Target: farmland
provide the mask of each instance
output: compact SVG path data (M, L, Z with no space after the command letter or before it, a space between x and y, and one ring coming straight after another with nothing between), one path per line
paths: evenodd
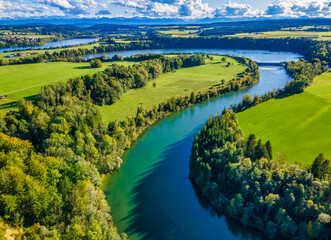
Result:
M250 134L253 133L264 141L270 140L273 147L273 154L276 158L278 153L285 154L286 160L293 163L297 162L305 164L311 164L312 162L319 153L323 153L327 157L331 158L331 141L330 137L331 125L331 72L327 72L315 78L313 84L302 93L279 99L273 99L237 114L240 127L242 128L246 137Z
M316 40L321 40L325 41L327 40L331 40L331 32L323 32L303 31L271 31L269 32L263 32L247 33L243 33L232 35L231 36L238 37L242 37L263 38L288 38L286 37L295 38L310 38Z
M164 34L171 35L173 37L197 37L198 30L194 29L190 30L192 29L179 30L181 29L168 29L170 30L163 31L159 31L159 32Z

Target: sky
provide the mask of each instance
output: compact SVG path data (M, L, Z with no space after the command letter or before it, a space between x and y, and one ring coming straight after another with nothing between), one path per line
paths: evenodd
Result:
M29 18L57 17L72 18L130 17L167 18L181 18L185 19L212 18L267 18L288 17L292 18L305 17L324 17L331 18L331 0L230 0L134 0L0 0L0 19L10 18L14 19Z

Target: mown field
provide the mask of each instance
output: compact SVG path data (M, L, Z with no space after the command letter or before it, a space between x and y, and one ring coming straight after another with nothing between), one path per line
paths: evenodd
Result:
M253 133L264 141L270 140L273 148L273 154L275 158L279 152L286 155L286 160L290 162L299 162L305 164L311 164L319 153L323 153L327 158L331 158L331 140L330 136L331 128L331 71L316 77L313 84L303 93L280 99L274 99L237 114L240 127L242 128L246 137L250 134Z
M269 32L249 33L244 33L232 35L232 36L239 37L243 37L262 38L287 38L285 37L297 38L302 37L309 38L317 40L323 40L323 41L327 40L331 40L331 32L322 32L302 31L271 31Z
M74 63L60 62L48 63L32 64L18 65L0 66L0 95L7 95L7 97L0 99L0 113L4 114L8 111L16 108L18 100L22 98L32 99L39 91L42 85L58 82L64 82L75 76L78 76L86 74L93 74L98 71L102 71L108 66L114 63L125 65L133 64L133 62L126 62L122 61L120 62L104 63L102 68L94 69L90 69L89 63Z
M145 87L138 89L131 90L124 94L116 103L109 106L102 106L103 117L106 122L112 121L117 119L122 120L135 115L138 107L142 107L146 109L150 109L162 102L164 102L170 98L174 97L190 95L192 91L203 90L220 83L222 79L227 81L232 79L239 73L243 72L247 66L238 63L235 59L227 58L226 62L230 62L234 64L228 68L224 66L227 64L222 62L221 61L222 56L214 56L214 62L206 61L206 65L189 68L180 69L175 72L168 73L163 75L157 79L149 82ZM153 82L156 82L156 88L153 87Z
M172 29L164 31L159 31L159 32L164 34L171 35L173 37L194 37L198 36L197 33L199 31L194 29L190 30L192 29L184 30L175 29Z

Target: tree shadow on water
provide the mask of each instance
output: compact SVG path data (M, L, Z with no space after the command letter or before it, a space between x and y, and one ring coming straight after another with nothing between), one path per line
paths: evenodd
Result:
M188 178L189 172L189 159L192 143L195 135L197 131L195 130L183 139L169 146L161 155L161 161L154 165L141 175L141 180L137 182L131 193L132 199L130 204L134 206L129 215L119 221L128 221L128 227L123 231L129 235L139 235L143 239L159 240L168 239L200 239L205 237L209 239L261 239L254 234L242 227L236 222L226 219L224 225L224 220L220 219L212 209L208 202L192 184ZM222 229L227 228L229 238L223 237Z

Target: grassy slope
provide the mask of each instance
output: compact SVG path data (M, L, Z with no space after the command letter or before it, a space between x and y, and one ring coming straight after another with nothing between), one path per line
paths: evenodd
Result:
M115 63L122 65L128 65L134 63L126 62L120 62L104 63L103 68L97 69L89 69L89 63L77 63L55 62L53 63L27 64L23 65L12 65L0 67L0 95L13 91L20 90L20 91L14 93L8 94L8 98L0 99L0 113L3 114L15 108L18 100L22 98L31 98L39 92L41 84L46 84L53 81L60 82L68 81L68 79L75 76L79 76L83 74L92 74L98 71L104 70L108 65Z
M326 157L331 158L331 140L330 136L331 130L331 72L329 72L317 77L311 87L307 88L304 93L295 95L281 99L273 99L267 102L254 107L238 114L239 123L244 132L246 137L253 132L258 138L262 138L265 141L270 140L273 147L274 157L278 152L286 154L288 162L301 162L305 164L311 164L315 157L320 153L324 153Z
M203 90L208 88L215 84L219 84L222 79L226 80L230 80L235 77L236 74L245 71L246 66L237 63L235 60L229 58L226 60L235 64L228 68L225 67L226 63L220 63L222 56L214 56L215 60L211 64L208 60L206 65L182 69L175 72L168 73L155 80L148 83L146 87L129 91L122 96L116 103L110 106L104 106L101 108L106 122L112 121L117 119L121 120L125 119L129 116L134 116L136 113L137 107L141 106L147 109L151 109L154 106L172 97L183 96L190 95L192 91ZM153 86L153 82L155 81L157 85L155 89Z

